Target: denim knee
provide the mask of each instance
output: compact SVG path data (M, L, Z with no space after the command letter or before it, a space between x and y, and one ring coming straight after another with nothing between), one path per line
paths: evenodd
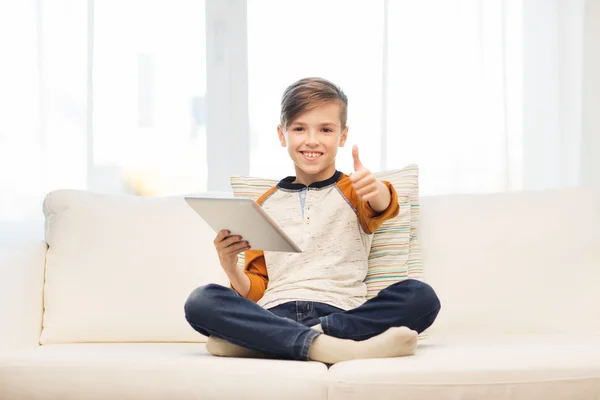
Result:
M410 280L414 286L413 291L414 289L415 293L413 300L419 305L419 308L429 311L433 311L441 307L441 303L436 293L432 287L428 284L424 282L416 280Z
M415 318L413 322L414 326L413 329L420 333L430 327L436 319L441 307L441 303L437 295L431 286L423 282L415 280L411 280L412 282L414 293L411 304L409 306Z
M197 288L189 295L184 307L186 320L190 323L201 326L206 326L206 324L210 322L211 317L215 315L219 301L218 300L218 296L224 292L222 291L228 289L224 287L216 284L208 284Z

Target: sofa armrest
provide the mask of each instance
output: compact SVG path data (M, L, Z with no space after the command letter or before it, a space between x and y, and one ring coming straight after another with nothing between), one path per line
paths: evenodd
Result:
M0 356L5 355L14 350L25 347L38 346L42 324L43 306L43 295L45 260L47 246L44 241L34 241L6 244L0 244Z

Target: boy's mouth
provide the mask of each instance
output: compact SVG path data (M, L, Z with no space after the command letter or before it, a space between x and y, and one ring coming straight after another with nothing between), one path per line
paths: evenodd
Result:
M306 159L311 161L314 160L318 159L319 157L323 155L324 154L320 152L306 151L300 151L300 152L304 157Z

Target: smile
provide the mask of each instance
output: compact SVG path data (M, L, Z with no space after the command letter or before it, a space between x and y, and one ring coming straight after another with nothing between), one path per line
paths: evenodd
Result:
M300 152L306 159L310 160L314 160L318 158L324 154L320 152L312 152L302 151Z

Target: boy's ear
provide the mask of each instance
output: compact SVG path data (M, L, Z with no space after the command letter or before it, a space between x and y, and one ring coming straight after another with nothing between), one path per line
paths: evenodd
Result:
M282 147L286 147L286 142L285 135L281 127L281 125L278 125L277 129L280 142Z
M345 144L347 140L348 132L349 128L350 127L346 126L343 131L341 135L340 140L339 147L344 147Z

